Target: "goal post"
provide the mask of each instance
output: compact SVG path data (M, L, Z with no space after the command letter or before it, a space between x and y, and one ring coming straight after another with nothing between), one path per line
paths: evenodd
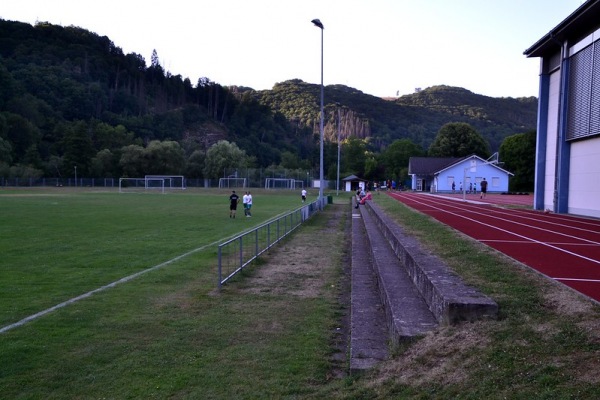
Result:
M266 178L265 181L265 189L295 189L296 181L295 179L281 178Z
M123 178L119 178L119 193L138 193L145 192L150 189L159 190L163 193L165 193L165 183L164 179L160 178L149 179L145 178Z
M155 183L162 179L164 184L164 187L169 189L184 190L186 189L186 184L185 177L181 175L145 175L146 186L149 190L155 187Z
M246 188L246 178L237 178L229 177L227 178L220 178L219 181L219 188Z

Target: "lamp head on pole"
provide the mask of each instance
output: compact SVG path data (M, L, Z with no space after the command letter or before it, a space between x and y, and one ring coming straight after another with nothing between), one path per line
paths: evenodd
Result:
M313 19L311 22L316 26L320 28L320 29L324 29L324 27L320 20L318 19Z

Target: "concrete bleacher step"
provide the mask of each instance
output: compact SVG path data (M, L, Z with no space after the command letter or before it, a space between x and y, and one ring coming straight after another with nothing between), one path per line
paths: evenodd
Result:
M445 264L439 257L424 250L418 241L404 232L401 227L391 221L376 204L369 202L364 208L363 213L373 216L371 225L377 225L379 231L385 238L399 261L426 302L432 313L440 324L452 324L464 321L473 321L485 319L496 319L498 315L498 306L496 302L473 287L468 285Z
M372 267L369 244L360 213L357 211L352 214L352 225L351 304L350 371L355 372L369 369L379 362L388 358L389 354L387 329L384 308L379 296L376 276Z
M364 370L389 357L390 350L401 343L423 335L440 325L489 318L497 318L498 307L495 302L475 289L465 284L436 256L423 251L418 241L404 233L398 225L390 221L376 205L369 203L352 211L352 271L350 365L351 373Z
M373 221L372 217L364 207L360 207L362 217L369 242L373 266L378 281L380 297L385 307L389 333L389 340L393 346L397 346L403 341L410 340L436 328L439 324L421 294L392 250L391 246Z

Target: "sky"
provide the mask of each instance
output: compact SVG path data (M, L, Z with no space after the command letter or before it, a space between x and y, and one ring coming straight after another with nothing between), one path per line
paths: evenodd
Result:
M199 78L206 78L223 86L238 85L260 90L272 89L276 83L296 78L314 84L321 84L321 50L323 50L323 85L342 84L374 96L389 97L414 93L416 89L440 85L458 86L489 97L515 97L538 96L539 58L527 59L523 53L578 8L584 0L195 0L143 0L2 0L0 19L29 23L46 22L63 26L76 26L107 37L125 53L139 53L150 65L151 53L156 50L161 66L172 74L188 78L195 87ZM319 18L324 26L323 32L310 21Z

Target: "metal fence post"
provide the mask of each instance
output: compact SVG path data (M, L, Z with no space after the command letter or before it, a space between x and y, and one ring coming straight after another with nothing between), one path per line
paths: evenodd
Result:
M219 246L218 249L218 289L220 290L222 286L222 246Z
M239 239L239 268L242 269L243 267L243 234Z

